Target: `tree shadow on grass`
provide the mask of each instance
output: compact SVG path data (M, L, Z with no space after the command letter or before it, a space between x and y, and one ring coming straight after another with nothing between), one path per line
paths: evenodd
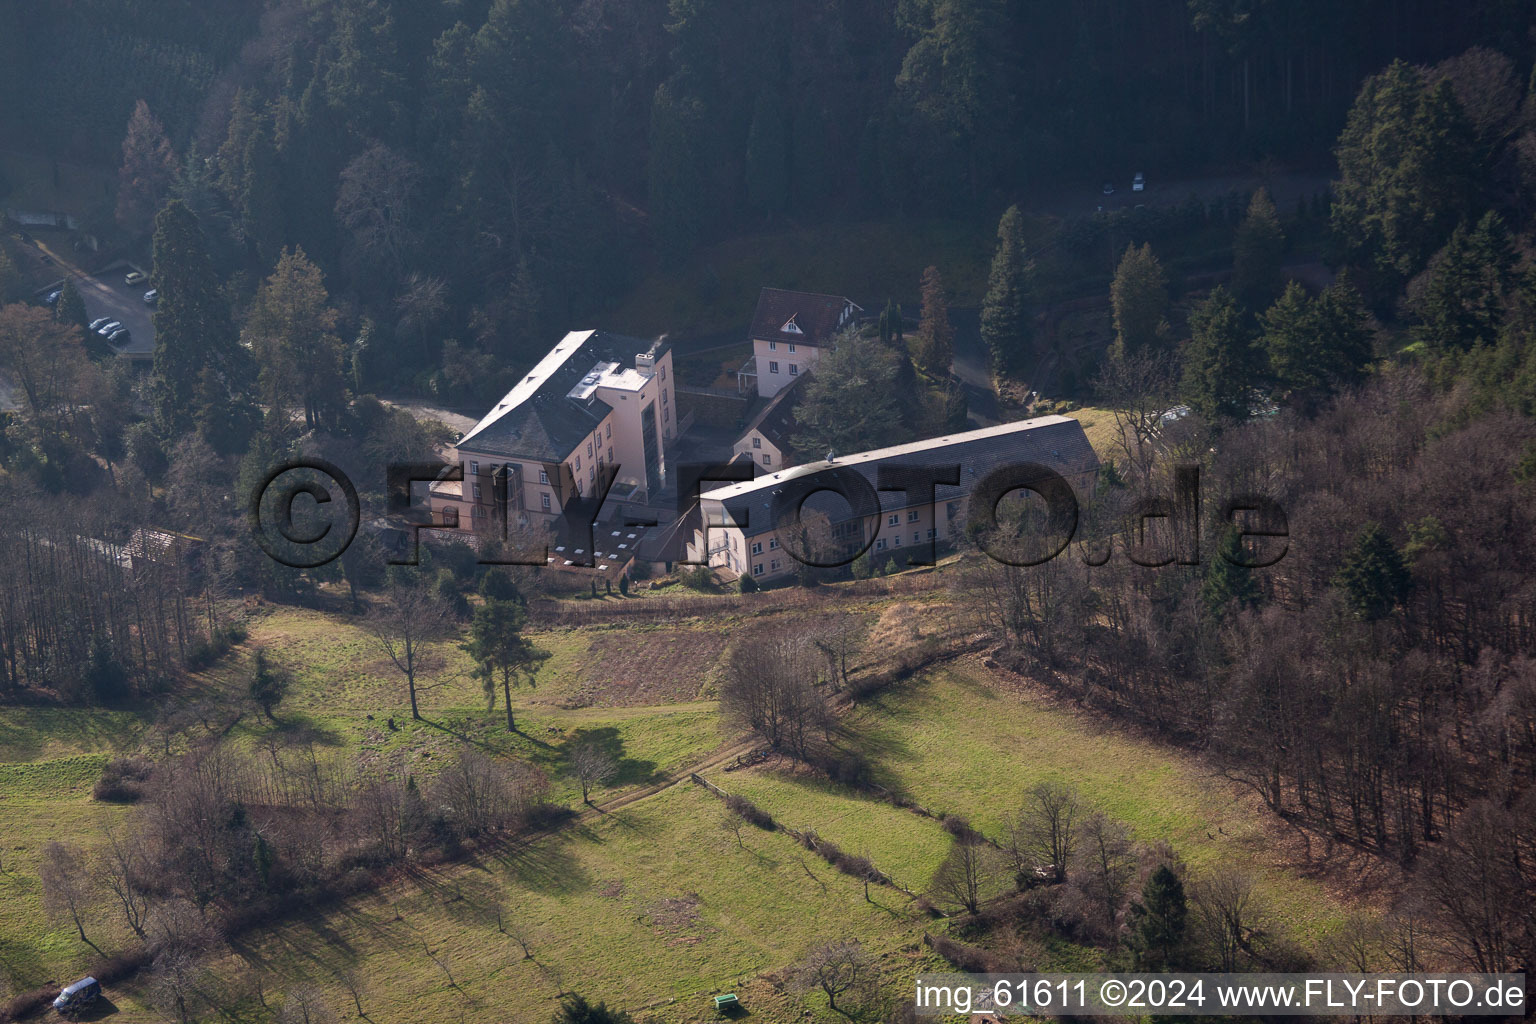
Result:
M560 763L564 770L571 771L571 758L578 749L589 746L595 747L611 758L615 766L614 774L602 784L612 790L634 785L642 785L660 781L665 778L655 761L626 757L621 733L615 726L576 728L560 747Z
M547 835L501 846L490 852L490 856L505 869L511 880L525 888L553 895L564 895L578 893L590 887L592 879L579 859L570 853L566 836Z

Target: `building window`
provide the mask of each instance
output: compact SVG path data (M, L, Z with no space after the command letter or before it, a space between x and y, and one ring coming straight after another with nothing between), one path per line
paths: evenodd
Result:
M763 549L762 542L753 542L751 549L751 554L758 555L762 553Z
M593 455L593 443L590 441L588 441L587 446L588 457L591 458Z
M762 445L762 438L755 434L752 438L752 447L755 449L761 449Z
M665 388L661 392L662 405L667 405L669 392Z
M574 471L579 473L581 467L581 463L580 456L576 455L574 462Z
M589 467L589 483L595 483L595 467Z
M486 517L486 510L482 507L476 506L472 508L472 519L482 519Z
M794 376L798 376L798 365L794 363L790 363L788 367L789 371L789 375Z
M796 348L795 344L791 343L788 346L788 352L792 354L796 352Z
M764 466L771 465L771 454L766 452L762 453L762 462Z
M611 439L612 433L612 426L611 422L606 425L605 430L605 436L607 439Z
M875 547L877 551L884 551L887 547L887 542L885 538L877 538Z
M547 470L543 469L540 469L539 474L539 482L542 484L549 484L549 480Z
M769 366L769 372L772 374L779 374L779 365L777 361L770 361Z
M471 475L478 475L480 471L478 461L472 461L470 464L470 469Z
M907 521L910 523L919 521L920 517L920 511L916 509L908 510Z
M754 563L752 572L754 576L759 576L763 575L764 569L763 565L760 563Z
M473 486L473 499L478 503L481 499L481 485L476 482Z
M900 518L899 514L890 514L888 517L888 525L892 526L896 526L900 525Z
M607 460L610 464L613 460L613 450L611 446L607 450Z
M900 546L902 542L900 534L894 534L892 540L892 546Z
M770 341L768 344L770 351L776 351L776 342Z
M771 561L770 566L771 571L779 572L780 566L780 561L775 559Z
M772 537L774 538L770 538L769 545L769 550L777 550L780 546L778 541L776 537Z
M919 531L913 531L913 543L915 544L920 543L920 539L921 540Z
M549 494L541 494L541 505L543 510L547 511L551 510L551 498Z
M448 506L443 509L443 525L450 527L457 527L459 524L459 515L457 507L453 506Z
M659 376L662 381L665 381L666 377L666 369L665 364L659 368Z
M936 539L937 533L937 529L931 528L926 531L926 536L928 540L932 540Z

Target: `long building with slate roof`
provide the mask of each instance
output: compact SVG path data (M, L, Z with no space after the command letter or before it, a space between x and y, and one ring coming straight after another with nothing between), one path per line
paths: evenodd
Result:
M784 525L775 522L775 503L791 500L783 495L807 494L818 483L834 484L838 476L854 472L869 485L853 495L858 506L824 489L804 501L805 514L824 514L833 546L848 552L866 547L878 565L931 543L951 543L963 529L969 500L979 482L997 467L1038 464L1057 472L1083 503L1093 494L1099 463L1079 421L1064 416L1046 416L844 456L832 453L830 458L707 491L700 496L700 518L688 544L688 558L767 582L796 572L800 563L787 551ZM881 466L959 467L958 485L937 485L931 501L913 500L902 490L877 490Z
M466 530L485 531L496 521L495 508L502 491L495 474L504 467L506 510L510 521L534 522L558 515L568 499L590 494L605 466L618 466L609 497L642 503L663 488L668 472L668 451L676 439L678 423L670 347L662 340L649 341L603 331L570 332L454 446L465 473L463 483L442 481L430 488L430 501L436 522Z

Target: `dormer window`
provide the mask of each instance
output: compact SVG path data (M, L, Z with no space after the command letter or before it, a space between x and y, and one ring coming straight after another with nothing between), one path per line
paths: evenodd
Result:
M781 333L800 335L804 333L795 321L798 314L793 314L784 324L780 329Z

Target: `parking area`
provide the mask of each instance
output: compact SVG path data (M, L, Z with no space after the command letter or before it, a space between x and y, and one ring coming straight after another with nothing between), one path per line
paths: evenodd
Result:
M125 276L137 268L125 262L108 268L93 276L81 274L74 279L91 320L107 316L122 323L131 333L131 343L118 351L121 356L132 359L152 359L154 348L153 308L144 303L143 296L149 284L129 286L124 283Z

